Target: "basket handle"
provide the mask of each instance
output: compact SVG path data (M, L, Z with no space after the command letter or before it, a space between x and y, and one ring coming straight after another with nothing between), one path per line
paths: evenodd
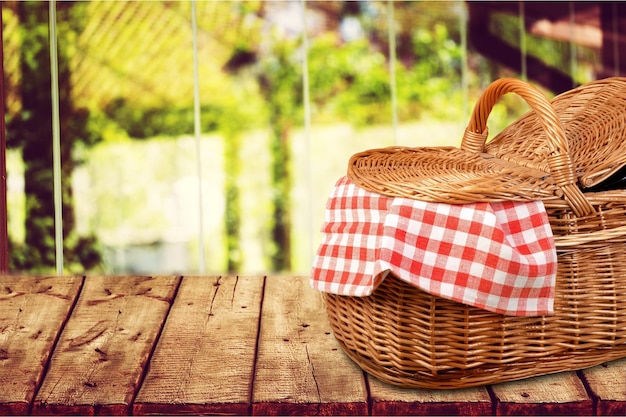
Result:
M578 187L572 160L569 153L566 137L560 121L554 110L547 99L538 89L523 81L512 78L503 78L492 82L482 94L475 106L468 126L465 131L460 148L468 151L482 153L488 136L487 119L494 106L502 96L510 92L515 93L522 97L537 115L546 134L550 151L547 160L550 172L556 184L562 190L564 199L570 206L576 216L580 216L594 214L595 210Z

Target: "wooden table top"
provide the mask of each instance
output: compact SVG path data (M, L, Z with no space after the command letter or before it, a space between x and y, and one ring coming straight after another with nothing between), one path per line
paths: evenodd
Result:
M28 277L0 276L0 414L123 415L135 414L336 415L626 415L626 360L615 361L579 372L568 372L480 388L446 391L396 388L365 375L340 349L330 329L319 293L309 287L308 277L283 276L137 277L90 276L86 277Z

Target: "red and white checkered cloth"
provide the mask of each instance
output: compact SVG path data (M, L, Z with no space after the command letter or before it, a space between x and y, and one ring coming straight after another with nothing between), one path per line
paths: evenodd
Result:
M350 296L369 296L389 273L431 294L502 314L521 316L553 314L557 259L554 241L547 214L541 201L477 203L460 205L425 202L411 199L388 197L360 188L343 176L337 183L327 203L325 223L322 229L322 240L314 262L311 281L313 287L321 291Z

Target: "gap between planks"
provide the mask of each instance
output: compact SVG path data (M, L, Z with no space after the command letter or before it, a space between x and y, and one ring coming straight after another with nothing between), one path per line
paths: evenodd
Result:
M254 415L316 414L329 415L363 415L368 413L368 396L362 371L343 354L333 336L323 306L321 295L310 287L308 277L267 277L261 322L252 409Z
M32 403L48 371L52 353L57 345L60 336L74 308L84 283L84 277L35 277L3 276L0 294L0 323L7 323L0 326L0 350L2 357L0 384L3 388L0 394L0 414L30 414L32 410ZM41 308L42 304L46 306L45 310Z
M301 411L328 413L361 414L399 413L401 408L417 413L439 414L457 403L466 408L464 414L480 414L487 402L482 398L474 402L468 398L451 395L447 400L436 391L400 390L401 396L391 395L395 388L382 383L382 392L373 378L367 377L357 368L358 377L350 377L350 381L364 381L364 387L355 402L345 401L349 397L334 399L325 393L325 372L330 372L330 380L344 365L353 363L333 346L331 350L340 360L327 370L316 354L331 346L326 339L330 340L337 346L333 338L328 339L326 316L318 293L310 289L307 277L201 277L216 280L220 285L232 280L232 296L226 288L209 293L207 314L212 314L220 302L231 309L244 306L236 301L235 292L245 287L242 283L252 278L261 282L258 303L258 313L253 314L252 366L246 386L248 390L241 396L242 400L232 412L239 414L276 414ZM603 415L626 415L626 360L620 360L579 372L586 387L573 390L573 396L553 399L546 404L546 398L556 395L552 391L557 384L576 385L581 383L573 373L534 378L502 386L498 385L490 387L494 395L493 412L501 416L522 410L539 410L552 402L551 411ZM94 277L76 277L67 279L80 283L59 326L48 330L57 332L42 370L31 399L0 403L0 407L15 407L7 414L22 414L33 411L40 414L69 412L125 414L131 411L149 414L149 402L142 411L141 390L149 386L150 371L157 365L147 366L150 360L157 362L157 347L166 337L165 324L173 320L174 304L179 299L182 283L199 277L177 277L177 284L147 355L146 363L140 367L129 398L117 403L82 404L57 402L47 403L38 398L33 409L28 408L44 389L47 376L55 374L57 365L51 366L52 354L63 349L69 337L61 337L73 316L84 296L91 305L102 305L102 299L115 303L125 295L117 290L100 296L93 295ZM274 384L283 376L275 374L267 364L277 360L275 353L263 347L277 345L283 357L277 359L290 366L281 367L283 374L312 374L313 384L302 390L293 383L285 390L286 396L277 395L264 397L263 391L272 391L261 384ZM207 404L206 397L203 402L187 404L187 412L227 412L229 403ZM92 340L82 339L91 348L84 351L91 354L98 349L103 351L96 338ZM170 397L169 404L171 413L186 412L181 403L172 402ZM47 291L32 289L20 292L39 297ZM135 291L136 296L149 294L144 286L142 291ZM136 283L140 284L147 277L134 277ZM311 398L304 399L297 396L312 393ZM528 392L529 387L535 389L535 393ZM590 408L590 397L595 404ZM231 324L238 322L233 317Z
M52 354L48 371L35 398L32 410L33 414L102 414L129 415L131 405L159 333L179 282L180 277L115 277L93 276L86 279L73 311Z
M150 368L133 405L134 414L181 413L204 414L208 413L249 414L255 354L257 350L258 328L265 277L216 276L212 277L184 277L154 352ZM206 285L197 284L201 279L206 281Z

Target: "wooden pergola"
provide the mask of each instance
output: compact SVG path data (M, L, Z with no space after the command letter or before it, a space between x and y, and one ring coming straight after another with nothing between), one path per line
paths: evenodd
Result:
M468 1L468 35L471 45L478 53L519 73L522 73L522 62L520 49L507 43L497 34L490 31L490 23L501 14L523 17L526 33L537 36L546 37L600 50L601 60L598 66L597 79L626 74L626 2L584 2L580 1L558 2L514 2ZM537 57L526 56L527 78L555 93L565 92L576 85L566 69L557 69L548 65Z
M480 54L511 69L520 73L524 64L528 79L556 93L571 89L575 83L565 69L559 69L546 65L540 58L528 56L522 65L521 51L503 40L499 35L490 31L490 23L500 15L507 14L517 16L523 15L526 33L557 39L600 50L601 60L598 66L598 78L619 75L626 72L626 34L623 30L626 26L626 2L512 2L468 1L468 35L471 47ZM0 62L0 93L4 99L0 103L0 273L8 273L8 246L6 189L5 124L6 89L3 62ZM3 57L4 44L0 32L0 57ZM89 84L98 85L97 81L91 80Z
M2 12L0 6L0 274L8 273L8 260L9 256L8 247L7 192L7 184L6 180L7 176L6 167L6 139L4 97L4 66L3 35Z

